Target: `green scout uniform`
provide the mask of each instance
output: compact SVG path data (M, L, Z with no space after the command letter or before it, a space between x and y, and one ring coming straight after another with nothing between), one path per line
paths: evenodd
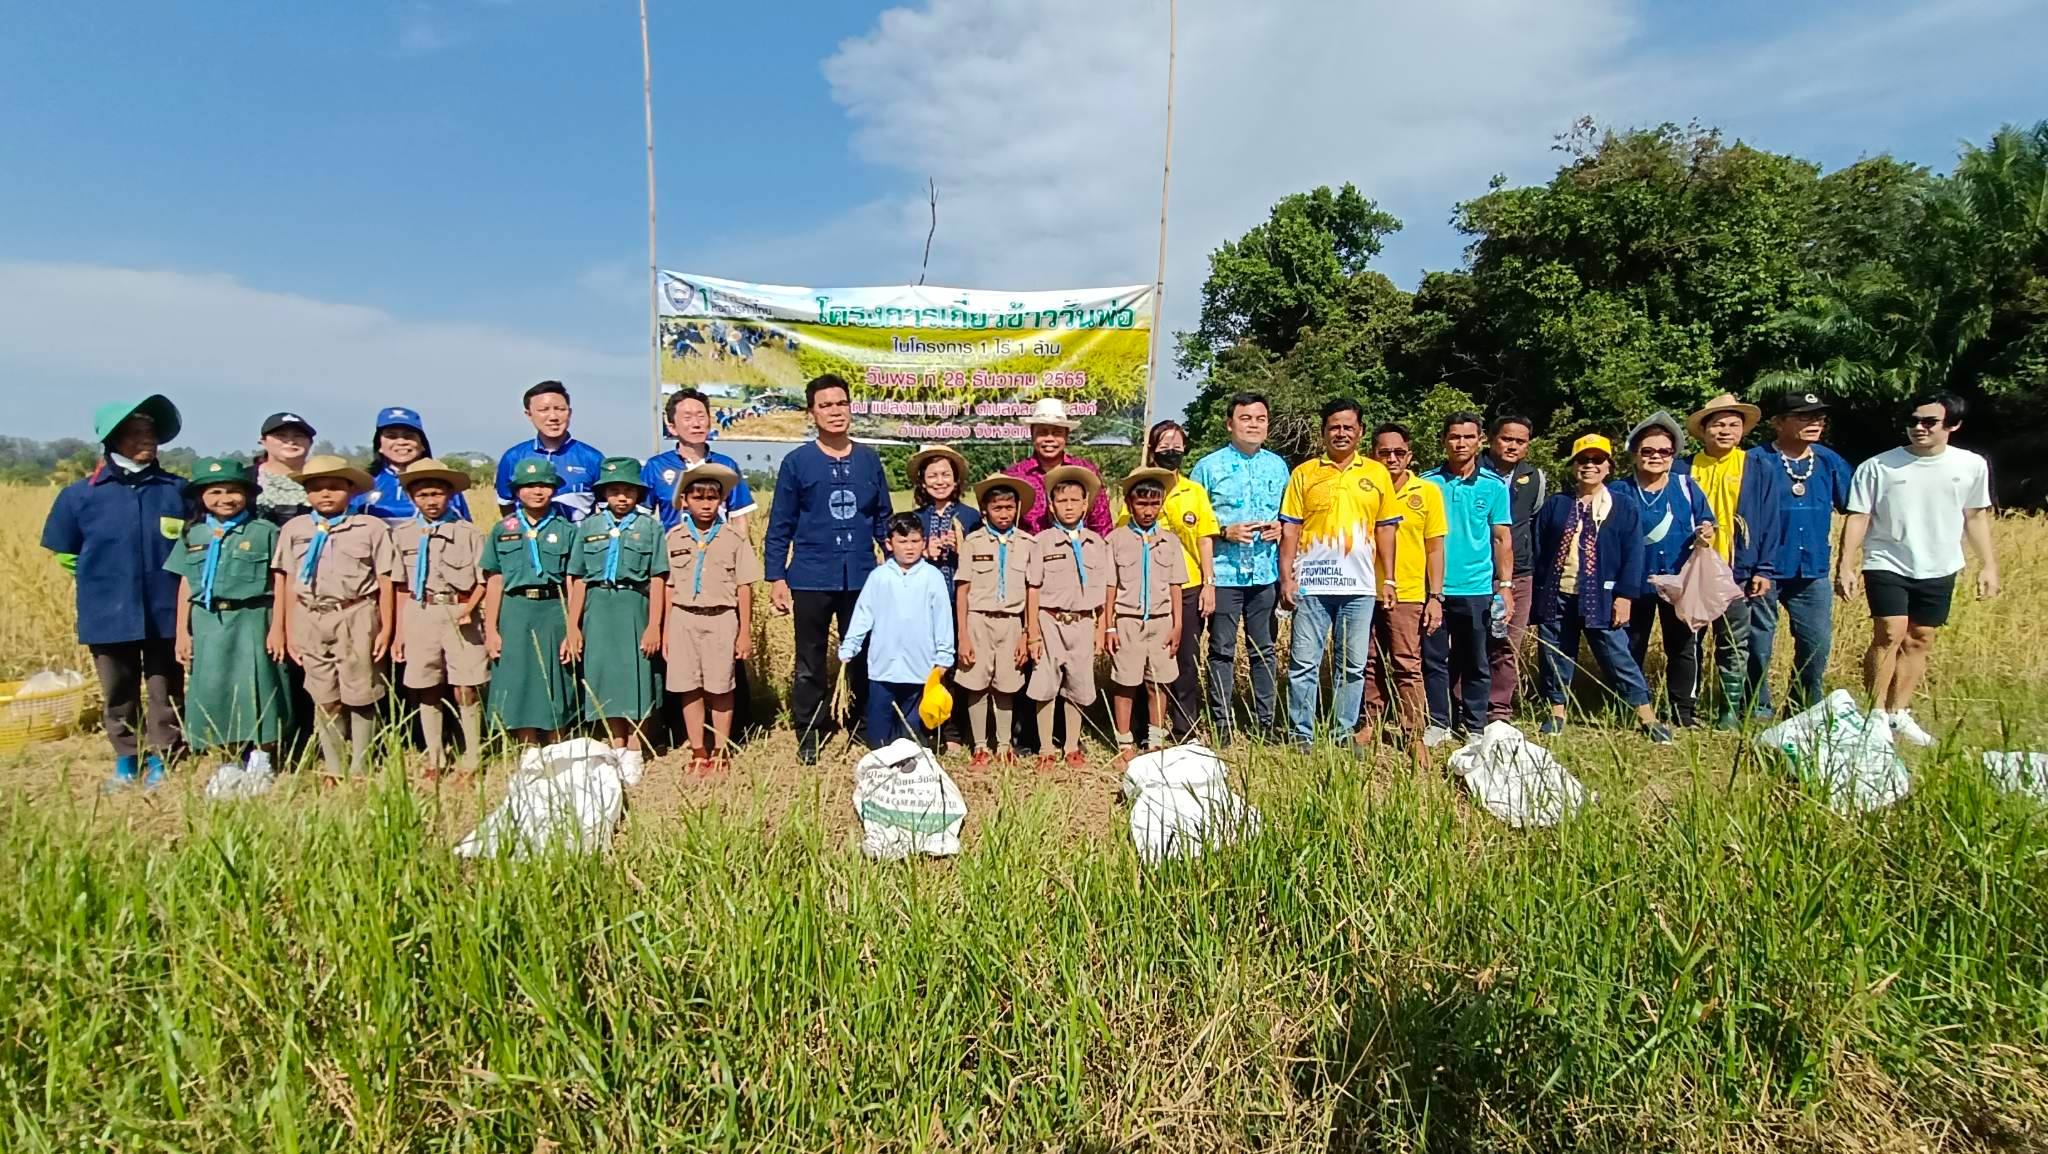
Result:
M586 582L583 616L583 712L586 719L622 718L637 721L650 717L659 702L659 687L650 657L640 651L640 641L650 619L649 579L670 572L663 527L658 517L638 510L616 520L600 499L600 508L577 525L578 548L570 572ZM621 482L641 489L639 461L623 457L606 459L593 489Z
M577 717L576 671L560 661L560 649L567 633L566 602L561 598L578 529L571 522L550 512L537 522L530 522L522 506L489 530L480 566L483 573L502 575L503 589L496 626L504 644L489 681L489 715L504 729L561 730ZM536 458L519 463L513 479L514 488L534 483L561 484L552 462Z
M186 687L184 725L187 744L194 749L276 744L291 726L291 701L285 667L270 656L265 646L272 619L271 559L279 529L273 522L254 518L252 508L225 522L206 514L186 528L163 566L186 580L191 601L190 622L193 656ZM245 466L228 458L199 461L186 493L195 495L211 484L242 484L253 500L256 489Z

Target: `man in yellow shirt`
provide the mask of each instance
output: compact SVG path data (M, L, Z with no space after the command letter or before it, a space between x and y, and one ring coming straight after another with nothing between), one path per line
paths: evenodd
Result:
M1394 501L1403 513L1397 533L1394 599L1380 605L1373 624L1373 646L1368 658L1366 685L1366 724L1359 734L1362 741L1377 728L1388 699L1398 700L1400 726L1411 743L1418 743L1426 713L1422 663L1422 636L1440 627L1443 613L1444 543L1448 528L1441 489L1414 474L1411 431L1398 423L1387 423L1373 431L1373 457L1389 471Z
M1181 631L1176 655L1177 675L1168 688L1170 723L1173 742L1180 743L1192 739L1203 708L1198 669L1198 652L1202 629L1215 608L1214 559L1215 538L1222 532L1205 488L1188 477L1178 477L1166 495L1159 520L1180 542L1189 577L1182 589ZM1147 462L1153 466L1178 472L1186 454L1186 430L1177 421L1165 420L1155 423L1147 437ZM1129 523L1127 508L1118 514L1118 526Z
M1294 610L1288 663L1288 704L1291 740L1302 747L1314 740L1324 646L1334 641L1336 657L1330 732L1348 742L1356 729L1363 695L1374 605L1382 596L1389 605L1396 601L1396 531L1403 514L1393 498L1393 481L1382 464L1358 452L1363 434L1361 406L1348 398L1327 402L1321 411L1325 454L1298 466L1292 473L1281 503L1280 596L1281 610Z

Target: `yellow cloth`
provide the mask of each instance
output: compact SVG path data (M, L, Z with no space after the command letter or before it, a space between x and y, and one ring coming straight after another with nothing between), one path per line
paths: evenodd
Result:
M1714 518L1714 547L1724 560L1732 563L1737 524L1737 512L1747 454L1738 447L1731 450L1717 460L1704 451L1695 456L1691 464L1691 474L1705 495Z
M1176 537L1182 548L1189 577L1182 588L1199 588L1203 583L1200 563L1199 542L1205 537L1214 537L1221 531L1205 488L1188 478L1179 478L1164 499L1159 521ZM1117 522L1119 527L1130 523L1128 507L1120 510Z
M1402 511L1393 498L1391 476L1382 464L1360 453L1340 467L1323 455L1294 468L1282 498L1280 519L1301 525L1295 576L1300 593L1314 595L1377 595L1374 550L1376 525L1401 521Z
M1405 482L1395 488L1395 502L1402 511L1402 520L1398 528L1395 558L1398 603L1422 603L1426 598L1426 541L1433 539L1441 540L1447 536L1448 528L1442 489L1410 471Z

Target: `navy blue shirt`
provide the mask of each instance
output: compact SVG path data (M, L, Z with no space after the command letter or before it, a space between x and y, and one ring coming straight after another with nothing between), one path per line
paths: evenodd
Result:
M1705 494L1689 475L1673 474L1661 489L1651 492L1643 491L1633 476L1609 483L1617 501L1633 502L1638 508L1644 539L1644 580L1639 588L1625 594L1632 598L1652 596L1653 592L1647 582L1648 576L1677 574L1694 547L1697 525L1714 522L1714 518Z
M577 522L594 510L595 502L592 487L601 470L605 455L593 446L569 436L560 448L552 451L544 449L536 437L511 446L499 457L496 476L496 489L500 506L507 510L516 503L512 483L514 471L520 462L534 457L553 461L562 481L554 502L558 514Z
M681 524L684 513L675 500L676 487L680 476L690 465L678 451L672 449L652 456L643 466L641 480L648 490L647 500L658 515L665 529L672 529ZM739 478L720 506L720 520L754 512L757 505L738 463L732 457L707 448L706 463L721 465L731 469Z
M920 506L917 510L928 538L950 529L954 535L954 545L941 553L937 560L932 562L945 579L949 602L954 592L954 583L958 565L958 548L962 538L980 526L981 519L977 511L956 501L950 504L944 514L937 513L932 505Z
M856 442L847 458L832 458L812 440L786 454L779 467L764 545L764 573L766 581L786 580L792 589L815 591L859 590L876 564L876 546L886 541L886 525L892 510L886 474L876 450Z
M413 521L417 510L408 492L400 482L398 469L386 462L374 475L372 489L351 499L347 510L352 513L363 513L385 520L387 524L398 525ZM470 512L463 493L451 493L447 509L463 520L470 520Z
M1823 445L1813 444L1811 456L1806 461L1788 462L1772 443L1750 449L1747 469L1765 469L1782 477L1778 493L1779 527L1774 566L1776 580L1823 579L1830 577L1832 517L1835 512L1846 512L1853 469L1842 455ZM1803 480L1804 494L1794 494L1794 482Z
M164 570L164 561L178 544L185 524L184 479L151 465L135 473L127 473L104 461L92 475L61 489L46 520L40 544L49 551L77 555L75 574L77 637L83 645L115 644L174 638L179 575Z

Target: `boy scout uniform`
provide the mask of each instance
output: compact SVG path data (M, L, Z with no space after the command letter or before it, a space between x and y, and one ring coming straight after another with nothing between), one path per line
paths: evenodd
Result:
M189 619L192 659L186 686L184 725L187 744L194 750L279 743L291 724L291 701L285 667L269 655L266 645L272 618L271 562L280 530L273 522L256 518L253 503L257 489L246 466L229 458L199 460L185 492L194 498L209 485L238 484L249 494L251 505L225 523L206 513L186 528L163 567L185 579L191 605Z
M403 684L410 689L428 689L443 686L477 687L489 681L489 662L479 610L460 622L461 608L483 580L480 565L484 535L475 525L453 513L452 493L450 509L439 522L428 522L418 515L391 528L398 561L396 576L405 589L398 599L399 632L405 642ZM467 477L429 457L408 465L399 480L407 486L420 479L440 479L459 493L469 485Z
M1114 626L1117 631L1117 645L1112 658L1112 680L1117 686L1134 687L1146 683L1171 684L1179 672L1168 648L1172 624L1172 599L1177 599L1188 576L1183 552L1177 537L1156 520L1149 532L1132 523L1113 530L1109 542L1117 589Z
M669 691L720 694L733 691L736 685L734 652L738 639L738 597L740 588L763 580L763 568L749 541L720 521L702 528L686 513L682 522L666 536L670 605L664 644ZM679 501L692 479L686 472L677 487Z
M500 575L502 586L496 628L502 640L502 652L491 672L490 715L502 728L557 731L576 718L576 672L559 658L568 629L563 591L577 531L571 522L555 513L553 504L538 521L530 521L522 505L486 532L480 567L483 573ZM513 490L537 484L559 489L560 479L551 461L531 457L515 465Z
M331 519L310 512L290 520L279 532L271 566L286 576L286 595L292 602L286 618L292 646L303 671L305 688L314 703L358 708L376 704L383 696L372 654L377 631L379 579L395 576L396 556L385 522L367 515L343 513ZM369 487L368 475L335 456L316 456L294 478L302 483L330 476L349 480L360 493Z
M1025 636L1023 617L1030 578L1030 565L1038 549L1037 541L1014 524L1008 533L999 535L985 524L965 536L960 547L956 581L967 589L967 633L975 654L974 665L956 667L955 680L961 688L980 692L992 687L999 693L1012 694L1024 688L1026 674L1013 661L1019 640Z
M1079 707L1095 702L1094 645L1098 617L1112 572L1108 544L1097 532L1084 528L1068 530L1056 524L1036 535L1034 555L1028 559L1027 583L1040 589L1038 625L1045 652L1034 666L1026 692L1034 701L1047 702L1062 694Z
M578 545L570 573L585 582L582 620L585 688L584 717L589 720L620 718L636 721L649 717L660 702L650 657L640 651L640 642L649 621L649 580L669 573L669 559L659 517L636 510L619 519L612 515L601 494L607 484L627 484L646 497L639 460L621 456L604 461L592 490L599 493L596 510L576 525Z

